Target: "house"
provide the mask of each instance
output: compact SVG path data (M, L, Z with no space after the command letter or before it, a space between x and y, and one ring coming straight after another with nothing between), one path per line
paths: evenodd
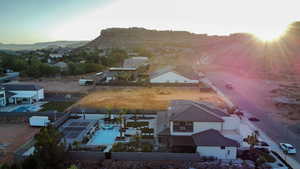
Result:
M132 58L125 59L123 65L124 68L137 68L141 66L147 66L149 62L149 61L148 57L130 57Z
M20 73L18 72L14 72L8 71L10 72L6 72L4 76L0 77L0 83L2 83L17 79L19 77Z
M161 144L165 144L170 151L175 152L192 152L199 153L200 156L213 156L222 159L235 159L237 154L237 149L242 142L242 137L239 130L240 124L240 119L234 115L230 115L210 104L205 102L197 102L185 100L173 100L167 112L158 113L158 126L157 128L159 132L158 137Z
M137 76L137 71L136 73L137 69L135 68L130 68L116 67L112 67L107 71L103 72L103 73L100 77L101 81L105 81L106 83L110 82L114 80L117 80L119 75L126 73L130 75L135 79Z
M183 66L179 66L173 67L169 66L158 70L150 74L150 82L153 83L199 83L199 76L189 67Z
M62 62L58 62L53 65L54 66L55 66L60 68L60 71L65 71L69 68L68 67L67 63L60 61Z
M22 103L28 103L30 104L34 102L39 101L44 99L44 89L41 87L36 85L30 84L4 84L1 86L5 91L5 97L7 101L7 103L15 104Z
M63 56L63 54L59 53L52 53L48 56L53 59L58 58L62 58Z
M0 89L0 107L6 106L6 102L5 89L6 88L2 87Z

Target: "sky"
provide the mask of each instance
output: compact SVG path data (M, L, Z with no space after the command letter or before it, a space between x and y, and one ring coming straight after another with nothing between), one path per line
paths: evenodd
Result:
M142 27L150 29L165 30L183 30L201 34L204 33L211 35L227 35L231 33L244 32L252 33L262 38L270 39L278 36L286 30L287 25L295 21L300 21L300 14L299 12L300 0L0 0L0 43L30 43L61 40L91 40L97 37L102 29L113 27Z

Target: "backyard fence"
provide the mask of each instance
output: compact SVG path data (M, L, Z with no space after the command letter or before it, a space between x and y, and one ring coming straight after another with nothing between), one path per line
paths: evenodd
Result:
M121 160L129 160L133 161L146 160L199 160L200 158L199 154L193 153L176 153L156 152L113 152L109 153L99 152L82 151L80 152L70 152L70 158L73 160L93 161L97 161L106 159Z
M90 108L78 107L74 107L70 109L69 108L68 112L73 113L77 113L96 114L107 114L109 112L113 114L117 114L118 112L125 111L128 113L126 114L157 114L157 112L164 111L164 110L154 110L146 109L148 110L142 109L117 109L99 108Z

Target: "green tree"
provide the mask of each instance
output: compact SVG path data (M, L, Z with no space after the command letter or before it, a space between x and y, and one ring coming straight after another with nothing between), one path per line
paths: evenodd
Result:
M74 165L72 165L67 169L78 169L76 165L72 164Z
M58 169L62 168L63 162L66 160L67 156L65 145L61 140L62 140L63 136L57 129L51 126L47 126L47 127L42 128L39 133L35 135L35 141L36 139L34 155L37 160L39 164L39 167L45 169Z

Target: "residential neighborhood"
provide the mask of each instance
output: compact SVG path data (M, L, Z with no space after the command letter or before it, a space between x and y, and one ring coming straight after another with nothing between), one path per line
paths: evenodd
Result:
M130 0L88 0L57 1L45 0L1 0L0 5L0 97L0 169L300 169L300 34L299 1L289 0L285 1L257 0L234 1L194 0L187 1L177 0L152 1Z

